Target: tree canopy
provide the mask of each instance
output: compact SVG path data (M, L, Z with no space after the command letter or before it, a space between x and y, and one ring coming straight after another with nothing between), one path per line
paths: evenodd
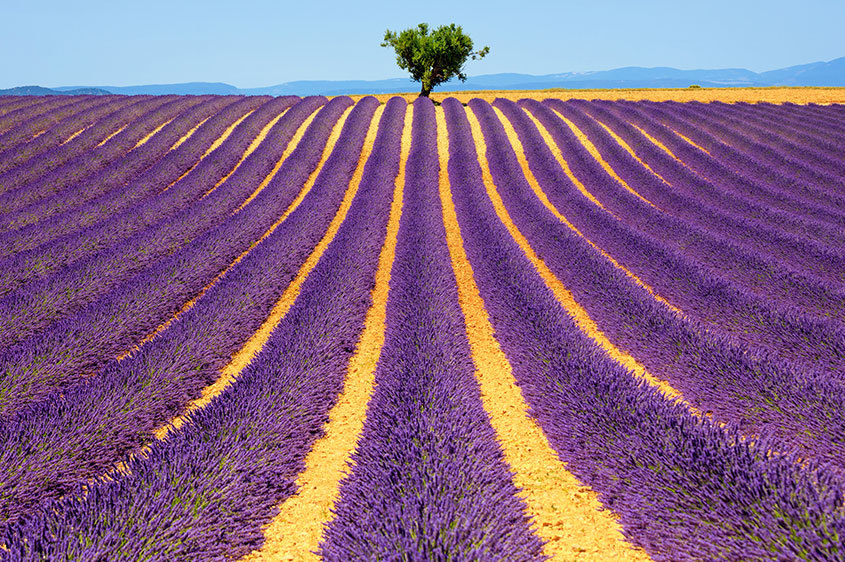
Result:
M467 80L462 68L469 57L474 60L482 58L489 53L489 46L473 53L473 43L470 37L462 32L462 28L453 24L443 25L430 32L428 23L422 23L415 27L397 33L387 29L381 46L394 48L397 56L397 63L400 67L409 71L413 80L421 82L422 86L420 96L428 96L434 87L455 77L463 81Z

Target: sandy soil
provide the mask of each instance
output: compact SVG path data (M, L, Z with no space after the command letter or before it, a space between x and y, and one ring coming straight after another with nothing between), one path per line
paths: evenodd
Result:
M129 349L116 356L118 360L124 359L131 353L137 352L142 346L150 341L167 328L189 309L193 307L197 300L205 294L221 277L243 259L254 246L243 252L228 266L214 277L199 293L186 303L170 318ZM234 129L246 116L244 116L231 125L205 152L195 164L161 192L165 191L187 175L205 158L231 134ZM284 112L277 117L264 129L247 149L243 157L227 175L215 185L215 188L233 173L251 151L254 151L258 144L264 139L272 124L280 118ZM282 157L274 169L262 183L262 186L266 185L298 142L296 136L289 144ZM203 396L209 392L216 395L220 393L209 386L204 392ZM159 427L157 434L161 439L168 430ZM195 131L199 125L184 136L180 142L182 142ZM303 135L305 125L300 128ZM262 238L266 237L270 233L265 233ZM202 403L207 404L210 398ZM253 193L250 197L254 197L257 193Z
M380 254L375 286L371 292L372 303L365 320L365 326L354 355L350 361L343 389L330 413L324 436L317 441L305 459L306 468L297 478L298 493L280 504L278 514L265 530L265 542L261 549L242 559L242 562L257 560L319 560L314 553L318 548L324 526L330 520L342 478L346 475L348 459L354 450L364 425L369 400L375 385L375 371L384 341L387 300L391 270L394 258L403 199L404 171L410 146L412 108L407 109L401 147L400 172L395 180L394 195L384 243ZM380 115L374 116L353 182L356 186L361 182L364 166L371 152Z
M454 97L465 103L473 98L481 98L491 102L498 97L516 100L525 98L541 100L551 98L564 100L571 99L582 99L674 101L699 101L703 102L720 101L729 103L738 102L759 102L782 103L788 102L804 104L811 103L822 104L845 103L845 88L818 88L768 87L766 88L705 88L691 89L687 88L667 89L589 89L582 90L572 89L558 89L519 91L501 90L462 92L434 92L431 97L434 101L441 101L448 97ZM417 93L405 94L379 94L374 96L383 102L391 97L399 95L410 102L417 98ZM357 101L364 95L350 96Z
M572 294L537 255L512 221L497 191L483 154L485 146L479 124L469 110L468 115L479 152L479 157L488 193L500 218L514 238L519 244L564 309L572 316L580 328L614 359L661 391L667 398L676 399L680 397L680 392L650 373L632 356L614 345L599 328L583 307L577 302Z
M260 351L269 339L273 329L287 313L293 304L307 275L314 266L322 253L319 246L302 267L294 279L274 306L268 317L261 326L232 358L230 362L222 369L221 375L216 382L203 389L201 396L188 404L182 414L172 419L157 429L155 433L158 439L163 439L168 433L181 427L188 418L189 414L206 406L213 398L221 393L234 382L243 370ZM341 117L334 127L325 147L320 161L298 196L282 216L264 233L260 239L243 252L222 272L204 288L200 294L184 306L189 307L222 276L244 258L258 244L269 236L298 206L313 186L320 171L334 148L346 119L351 111L351 106ZM299 140L295 136L289 144L288 149L292 152ZM280 166L277 166L265 179L266 183L274 175ZM287 148L280 162L284 161L289 153ZM299 128L304 131L305 124Z
M315 265L330 241L324 238L308 259L274 306L268 317L259 328L233 356L228 364L223 368L217 381L202 389L201 395L187 404L182 413L170 419L155 430L154 435L157 440L162 440L189 421L190 414L205 407L235 381L250 362L260 351L269 339L273 329L287 313L293 304L307 275ZM200 293L183 306L176 314L137 344L132 350L136 350L166 328L195 304L197 300L227 272L239 262L260 242L270 235L293 211L311 188L339 138L342 127L352 108L350 105L335 125L325 147L320 161L306 182L300 195L289 207L283 216L264 233L261 238L238 256L230 265L203 288ZM121 461L108 473L107 477L128 473L127 461ZM291 140L280 162L284 161L288 155L295 147L302 135L296 135ZM149 443L131 455L133 457L144 457L151 447ZM340 219L336 216L330 227L331 238L339 227ZM278 169L279 163L265 180L265 185ZM345 216L343 205L337 214ZM348 193L343 204L348 200L351 205L351 197ZM338 225L333 233L331 229L336 221ZM303 124L300 129L303 133L307 125ZM125 358L129 351L121 356Z
M466 319L468 336L484 405L508 463L512 467L514 483L520 488L529 514L534 518L536 534L546 542L545 553L554 559L605 560L649 560L648 555L625 541L618 523L610 511L602 510L597 493L580 483L558 458L541 429L527 414L527 405L515 380L509 362L496 341L484 304L473 276L472 268L463 249L460 229L454 207L446 167L448 160L448 141L444 113L438 108L438 148L441 164L440 190L448 244L458 285L459 300ZM492 187L492 180L486 161L483 137L478 145L479 158L488 192ZM479 127L476 120L472 129ZM496 207L502 208L500 199Z
M175 118L172 118L167 121L163 123L156 128L146 136L139 141L137 143L134 147L133 150L138 148L143 145L147 142L156 134L160 131L166 126L170 124Z
M120 128L106 136L97 146L97 147L101 146L105 144L112 138L123 131L129 125L125 124L120 127Z
M264 140L273 126L274 126L290 108L287 108L269 122L265 126L252 141L233 168L204 193L203 198L207 197L222 184L227 181L232 174L238 169L250 154L252 154ZM254 112L254 110L245 114L230 125L224 132L206 151L203 155L200 160L203 159L213 152L233 133L237 126Z
M237 120L228 127L209 147L191 167L161 191L162 193L168 190L174 185L180 181L197 167L200 162L210 154L228 138L234 130L236 126L252 113L251 111ZM185 141L201 125L208 119L201 122L198 126L193 129L175 145L170 149L172 150Z
M557 115L572 131L584 147L601 165L607 174L613 178L618 183L627 191L639 199L643 202L656 209L658 208L650 201L633 189L623 180L603 157L595 146L589 139L576 125L557 110L553 109Z
M676 307L657 294L653 288L640 279L587 237L564 216L557 209L546 196L530 168L523 146L515 130L505 115L498 108L494 108L502 124L523 171L525 177L535 194L548 210L569 228L581 237L606 258L616 267L623 271L635 282L646 290L656 299L677 313L682 312ZM586 188L571 171L559 150L553 154L570 179L592 202L612 215ZM557 147L547 130L537 121L538 129L542 128L541 134L550 147ZM593 156L609 169L609 165L603 159L594 146L590 143L595 152ZM613 176L624 185L624 181L613 172ZM582 142L590 142L584 135ZM575 125L568 122L573 129ZM579 129L577 133L583 134Z
M199 122L172 145L168 151L172 151L176 149L190 138L194 134L197 129L210 119L210 117L206 117Z

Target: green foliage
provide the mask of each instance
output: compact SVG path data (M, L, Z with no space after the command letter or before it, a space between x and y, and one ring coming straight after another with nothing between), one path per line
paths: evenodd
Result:
M399 33L387 30L380 46L393 48L397 56L397 64L402 68L409 71L413 80L421 82L422 86L420 96L428 96L434 87L455 77L463 81L467 80L462 67L467 59L480 59L489 53L489 46L473 53L473 43L470 37L462 32L462 28L453 24L441 26L430 32L428 24L422 23L415 28L407 29Z
M697 84L693 84L689 86L689 89L700 89L701 87L701 86Z

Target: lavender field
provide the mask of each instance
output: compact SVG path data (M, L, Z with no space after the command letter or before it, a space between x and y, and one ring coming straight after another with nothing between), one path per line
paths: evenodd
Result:
M845 107L841 105L505 99L431 100L219 96L0 96L0 560L845 560Z

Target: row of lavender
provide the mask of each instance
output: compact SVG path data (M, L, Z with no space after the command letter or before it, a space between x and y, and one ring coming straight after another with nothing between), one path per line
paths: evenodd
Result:
M841 171L837 171L833 161L823 164L813 161L806 146L793 144L781 148L773 141L766 145L757 144L749 145L738 123L731 128L717 126L718 120L709 113L684 115L690 109L685 109L675 117L677 110L671 106L667 107L651 121L662 120L664 126L688 129L688 120L693 118L693 123L701 123L696 127L699 131L695 136L699 141L710 146L709 155L711 159L728 167L745 181L751 172L758 177L757 187L761 193L765 188L785 198L788 212L806 219L842 226L845 207L838 185L841 181ZM746 146L745 150L739 151L735 146ZM773 204L772 197L766 203ZM820 238L824 241L834 242L825 238ZM750 124L745 129L753 129Z
M43 136L47 129L64 119L101 103L103 98L69 98L59 99L55 98L36 104L29 104L3 115L0 119L0 147L3 151L4 159L4 166L8 166L8 160L11 155L9 150L28 142L38 136ZM76 121L70 120L71 127L76 127ZM48 134L46 138L50 139L52 135Z
M103 98L91 107L81 103L73 104L67 107L78 110L65 118L62 111L52 111L47 115L52 119L59 119L55 124L37 132L37 136L28 142L9 147L0 152L0 172L4 172L22 163L35 157L40 156L54 147L65 143L74 136L79 134L108 115L113 115L121 108L139 101L128 98Z
M350 179L375 103L370 99L355 106L335 150L302 205L170 327L126 361L103 364L120 338L102 334L136 297L182 302L191 292L143 287L173 265L145 270L126 299L93 297L92 313L53 331L58 342L99 316L99 327L79 334L78 345L100 338L79 356L102 355L88 380L63 393L86 356L58 376L55 388L11 404L0 432L4 444L3 515L7 558L73 555L89 558L125 550L126 556L226 558L247 552L260 541L260 527L272 514L272 505L290 495L303 458L341 386L345 364L361 329L396 172L402 101L394 100L385 111L374 151L348 218L261 355L236 384L172 438L155 445L148 457L130 462L127 475L79 488L149 441L153 429L180 410L217 373L230 354L255 330L331 219ZM769 442L743 442L735 431L717 429L637 384L631 375L604 357L565 315L496 216L480 178L474 144L460 103L445 102L450 140L450 175L464 243L502 345L534 412L562 458L620 514L629 537L657 557L837 558L842 530L842 488L825 467L799 467L791 457L766 457ZM388 309L388 335L377 375L379 384L356 463L323 548L324 557L342 559L370 554L374 547L386 554L496 558L509 551L526 560L539 557L539 544L529 533L478 399L439 217L433 108L426 99L417 103L402 223ZM747 377L782 379L795 375L795 365L745 355L742 347L667 312L543 208L530 190L492 109L481 101L470 105L482 122L493 177L517 226L596 319L612 338L634 337L643 326L651 331L633 342L647 355L649 341L670 330L650 362L674 373L674 344L682 342L681 376L706 377L710 367L733 372L743 393L756 386ZM267 201L278 200L265 216L281 216L285 196L276 194L231 216L219 233L182 254L182 275L240 232L256 240ZM350 102L341 98L326 106L280 172L289 183L303 185L333 122ZM775 430L777 420L765 429L776 449L811 447L791 432L803 422ZM66 351L58 347L29 356L49 361L9 379L62 368ZM512 118L533 162L545 162L554 178L553 158L531 145L529 123ZM536 170L549 193L561 183ZM637 232L614 230L632 244ZM136 342L142 331L119 337ZM510 116L519 108L498 104ZM751 420L740 429L755 434ZM672 524L658 523L673 512Z
M821 241L810 237L811 227L806 221L797 233L785 232L789 221L781 216L760 217L735 194L741 181L729 182L745 166L740 160L722 161L699 152L695 156L682 153L683 165L652 143L647 144L644 136L632 126L624 127L617 118L611 125L619 125L618 133L633 146L643 161L664 178L664 183L640 170L642 180L635 180L644 197L662 209L703 227L708 227L716 235L779 261L785 266L822 280L841 285L843 278L843 253L841 247L842 231L823 221L817 221L828 232ZM661 141L681 140L677 135L658 122L650 127L654 134L661 133ZM758 193L762 192L768 184L761 179L746 188ZM586 128L599 127L581 118L578 122ZM701 200L706 197L717 202L718 206ZM628 114L632 119L638 115L635 108ZM555 108L565 111L567 107L555 104ZM578 114L573 111L567 114L576 119ZM674 189L668 189L665 182L671 184ZM620 174L626 171L621 165Z
M407 162L404 201L388 297L385 341L376 371L375 390L367 408L367 419L353 459L353 472L342 484L335 518L327 529L321 551L324 560L401 559L413 560L538 560L541 555L541 543L531 534L523 504L517 498L493 430L483 410L447 243L438 191L440 170L434 107L427 99L414 103L413 140Z
M556 114L542 104L524 101L523 106L546 125L574 172L608 209L600 210L573 187L524 113L508 101L495 102L512 121L526 148L530 167L555 207L591 240L681 309L680 315L658 301L596 252L582 237L575 236L534 198L535 219L546 223L534 246L612 342L629 352L659 378L669 381L695 406L720 420L734 422L745 435L769 434L782 440L781 450L790 450L843 467L841 446L845 429L839 422L845 402L842 386L843 334L840 314L828 318L789 311L790 296L799 302L802 290L810 290L804 298L807 303L822 295L830 307L842 301L837 286L809 280L765 262L750 249L736 248L712 233L668 212L660 212L630 194L602 170ZM602 129L567 106L561 111L582 125L614 168L636 190L646 191L645 182L656 183L653 175L621 149L611 137L598 135ZM794 283L784 283L779 301L773 283L759 288L773 292L755 296L755 276L768 274ZM748 273L736 271L732 280L721 273L734 264L725 259L731 250ZM680 182L661 186L664 193L678 194L683 188ZM552 233L567 233L567 238Z
M749 427L736 420L725 429L693 416L685 407L672 404L603 356L563 312L501 223L483 189L474 148L460 104L449 99L444 104L450 131L450 172L464 243L500 340L515 369L518 380L534 412L563 460L600 493L605 503L619 513L631 542L644 546L655 558L676 559L728 558L733 559L838 559L842 556L843 492L838 466L805 462L801 469L795 456L772 452L792 448L794 435L782 439L783 426L754 432L768 436L754 441L747 438ZM494 179L503 189L506 205L520 228L558 276L574 282L573 270L589 279L576 284L578 297L607 296L641 289L602 260L579 237L561 226L541 207L528 186L491 108L477 99L469 104L482 122ZM343 516L330 527L323 554L355 556L358 541L371 547L386 543L406 553L396 531L371 522L361 530L353 513L365 513L367 517L401 514L407 499L395 498L389 513L378 510L382 498L365 495L362 489L413 485L390 475L391 459L400 453L391 447L363 446L355 460L372 466L352 475L338 511ZM739 393L755 387L741 376L762 371L764 380L797 374L786 365L769 365L761 356L743 364L743 347L701 331L686 320L686 334L699 340L680 352L697 355L696 343L714 356L706 366L739 371ZM640 301L613 303L628 321L654 302L642 293ZM671 318L649 319L647 312L633 327L651 326L657 336ZM389 441L391 425L373 420L371 431ZM823 415L810 423L810 434L825 420ZM698 365L686 364L700 376L707 372ZM743 406L739 396L727 397ZM679 332L670 328L669 341ZM602 326L609 319L600 314Z
M482 183L467 123L458 103L444 102L451 134L467 151L459 161L468 168L462 189L455 190L455 204L470 260L499 340L514 367L514 373L533 412L563 460L581 478L600 493L604 504L618 512L629 537L659 559L702 559L837 558L841 534L829 530L841 525L842 488L826 468L799 468L792 457L767 454L772 444L740 439L736 427L721 429L663 398L656 390L639 382L603 354L569 319L496 215ZM653 339L668 331L668 342L684 344L694 337L709 349L672 350L669 358L682 360L674 366L702 376L711 372L688 359L691 352L712 364L733 359L734 365L713 365L725 370L743 369L741 350L734 353L673 316L654 317L656 303L645 291L616 269L542 207L526 181L496 115L486 103L474 99L469 108L480 118L492 175L511 219L539 255L602 327L622 328L628 336L647 329ZM791 502L802 496L798 503L821 501L818 521ZM782 529L795 529L791 537ZM660 350L645 350L661 356Z
M261 529L276 503L294 492L293 482L342 385L346 365L360 333L390 208L405 104L401 99L392 100L386 109L356 197L338 233L260 355L227 391L191 419L187 429L155 445L146 456L129 461L122 473L85 485L149 441L153 429L178 411L219 370L226 355L257 326L241 326L250 316L239 310L245 297L256 298L276 287L254 319L262 319L290 277L278 263L306 254L314 244L302 239L304 231L319 234L336 208L351 175L376 100L368 99L357 104L310 194L286 221L196 303L188 313L128 360L113 364L85 383L17 413L3 428L4 461L3 518L3 556L9 559L68 556L91 560L103 555L127 557L229 559L260 545ZM408 486L415 486L418 494L398 509L419 520L373 517L387 528L373 528L348 518L356 513L354 506L335 523L341 538L327 543L325 557L372 556L372 538L385 555L401 550L411 555L539 559L541 543L531 532L481 404L446 246L437 193L438 167L432 104L418 102L405 190L408 205L403 211L392 287L388 335L374 403L389 419L368 421L366 444L377 452L391 447L392 435L381 435L385 424L408 441L395 448L413 462L425 456L391 493L374 497L377 512L390 514ZM366 492L383 469L386 486L398 460L376 454L370 462L359 457L358 489ZM351 543L342 537L344 524L370 534ZM400 405L408 409L408 423L397 427L390 422ZM412 399L428 395L421 418ZM217 355L191 366L194 354ZM354 481L343 492L356 497ZM425 437L431 423L441 429ZM199 369L196 378L180 374ZM472 455L463 453L468 438Z
M6 149L3 153L7 161L2 173L3 182L0 192L4 194L17 188L26 182L36 180L40 176L61 166L71 159L106 142L126 128L129 122L173 99L142 98L138 99L127 98L128 104L125 108L113 111L92 123L79 129L76 116L63 120L36 137L28 135L19 143ZM19 154L28 154L29 158L17 163L12 158ZM44 138L54 140L43 147ZM0 134L0 139L5 138L11 133Z
M601 107L596 104L584 106L591 114L613 129L635 152L639 159L667 180L662 181L624 151L596 121L572 104L564 110L599 148L603 156L622 178L660 208L655 209L637 198L620 191L614 182L603 181L593 182L594 195L621 220L673 245L696 259L715 273L734 281L761 297L773 299L781 306L792 306L805 313L842 319L841 286L833 279L818 279L817 264L825 264L839 245L828 243L821 249L799 244L790 248L774 240L770 243L755 235L756 225L747 225L742 236L732 236L720 211L700 205L701 193L714 193L718 189L724 193L730 185L739 185L759 194L766 185L743 183L736 172L742 165L735 162L723 164L694 148L671 130L641 116L637 108L624 109L623 117L615 106ZM683 165L660 149L624 118L632 119L640 116L642 124L649 123L649 132L681 159ZM558 143L565 139L571 145L571 135L553 115L544 112ZM771 228L778 228L784 223L776 219L768 223ZM807 252L814 252L819 256L811 261ZM805 245L812 241L804 237Z
M124 157L143 139L164 125L169 125L180 113L202 104L202 99L183 99L175 97L170 100L150 99L151 107L139 102L140 108L132 106L133 111L125 125L116 131L111 126L111 119L104 119L104 125L109 125L109 130L103 131L99 127L81 139L72 139L69 143L55 147L46 153L28 161L22 166L8 171L4 180L4 192L0 197L0 208L5 213L3 227L15 230L40 217L37 213L31 219L29 213L20 212L75 185L92 173L102 170L103 165ZM98 136L116 134L101 146L87 148L82 144L96 132ZM49 171L45 168L54 165L55 160L68 156L70 160ZM183 126L181 131L174 127L177 136L171 140L170 145L189 129L192 123L187 123L187 128Z
M98 374L64 392L57 392L9 419L1 429L7 455L3 459L4 503L0 509L5 526L50 500L71 494L65 501L78 502L85 496L72 493L92 478L100 477L152 439L153 430L180 412L187 402L218 376L219 371L257 329L325 231L340 204L355 166L376 102L372 99L358 104L345 125L338 142L339 149L330 155L309 194L289 217L167 329L124 361L112 362ZM322 121L315 121L300 144L279 171L281 192L262 201L265 205L284 198L284 190L301 189L321 153L332 124L351 101L344 97L329 105ZM275 441L255 435L246 437L271 447ZM232 466L233 477L249 477L239 466ZM258 414L269 410L252 405L243 411ZM246 213L256 213L262 202L245 206ZM212 450L220 454L230 449L213 445ZM199 462L194 469L199 471L210 464ZM225 415L213 423L227 425ZM260 500L269 507L273 503L270 497ZM184 485L190 487L198 482L186 479ZM237 503L237 497L219 499ZM156 545L166 551L168 544ZM379 240L369 241L380 248ZM343 306L334 313L343 315ZM282 212L275 204L276 216ZM270 511L259 515L266 519Z
M68 264L115 244L177 212L201 197L203 193L237 163L239 157L264 124L279 108L270 103L246 117L251 105L244 102L229 105L199 126L189 141L169 152L155 165L114 192L107 193L85 204L56 215L29 228L14 233L15 240L21 249L12 256L3 257L2 295L6 294L26 282L40 278ZM233 122L246 116L245 120L209 157L201 158ZM282 102L281 109L290 104Z
M739 283L764 297L778 299L782 306L796 306L815 315L827 317L830 325L840 329L845 319L842 307L843 284L836 281L845 275L841 257L842 243L831 239L821 249L827 253L815 265L824 264L833 275L824 284L812 283L808 277L819 271L812 266L800 268L800 260L811 248L805 247L796 252L782 253L782 259L761 267L757 266L737 277ZM699 173L706 177L715 175L714 168L720 166L737 176L736 170L743 170L747 162L734 159L720 164L716 157L703 158L700 150L694 149L666 127L652 126L652 130L659 131L662 139L687 152L694 152L693 157L683 159L684 163L705 160L717 161L714 166L698 168ZM646 163L654 165L655 159L648 156L647 151L649 143L642 142L631 134L631 126L623 121L617 108L615 116L601 108L589 107L593 115L629 139L633 138L638 153ZM766 257L760 253L733 256L726 261L722 255L723 271L746 269L755 258ZM841 355L836 343L821 348L822 353L830 354L832 361L827 362L827 370L840 380L844 370L835 363ZM681 192L687 189L683 181L670 181L667 187ZM836 181L828 184L828 192L835 194L837 185L841 185L843 180L841 175ZM632 183L636 189L648 189L643 181L633 176ZM625 111L625 116L645 121L637 110ZM701 221L717 219L711 214L701 214ZM718 264L718 257L714 254L708 260L714 264ZM688 253L690 247L685 244L679 247ZM834 342L842 340L842 335L835 334ZM640 178L649 175L640 168ZM601 141L606 147L611 144L605 139ZM620 212L621 219L627 220L626 214ZM828 208L835 209L836 205L829 203ZM806 346L813 346L809 338ZM754 237L753 230L749 237Z
M825 139L824 133L808 134L813 129L808 124L800 134L782 124L775 105L757 110L766 112L765 117L731 106L721 106L712 109L691 107L681 108L669 104L661 106L666 116L660 120L684 134L690 133L690 139L706 150L713 159L736 169L739 182L734 186L751 181L758 190L744 190L745 196L760 197L761 201L801 215L821 214L827 221L842 222L843 196L830 188L845 171L834 143ZM644 103L639 109L646 110L651 106ZM762 121L769 126L765 129L757 124ZM818 148L823 148L827 154L820 155ZM671 119L671 114L677 114L677 118Z
M385 110L373 152L346 220L315 271L308 278L295 304L275 331L262 354L226 393L195 417L188 431L153 448L147 458L129 464L130 474L115 484L102 481L85 495L65 500L68 511L60 523L72 533L57 536L54 545L40 543L46 521L36 517L27 526L11 528L24 536L7 536L6 543L16 549L10 556L24 556L21 550L42 549L41 554L71 552L84 557L121 551L131 560L151 553L155 557L201 556L205 559L227 558L248 551L260 542L260 526L272 515L272 505L293 492L292 484L309 444L316 436L343 381L343 368L362 328L377 257L383 241L394 178L398 170L398 153L404 102L396 100ZM278 269L277 259L297 263L287 256L300 255L299 264L313 246L300 237L303 230L319 235L327 226L315 217L332 217L351 178L369 121L378 103L370 98L358 104L346 124L337 145L305 201L281 226L198 302L191 315L203 309L206 316L238 326L238 319L226 319L227 313L236 315L243 297L266 292L268 286L283 289L292 275ZM118 529L137 523L149 526L114 545L117 535L97 523L102 512L100 502L90 501L101 494L114 507L111 520ZM161 498L155 485L162 464L169 465L184 485L172 488L173 497ZM186 342L197 353L208 353L228 340L219 333L220 342ZM187 317L166 331L174 334L197 325L197 319ZM87 545L76 542L73 529L84 528L92 539ZM160 517L150 520L128 506L159 511ZM214 300L228 295L230 310L215 310ZM195 491L206 497L197 510ZM188 492L190 501L172 501ZM266 309L254 317L260 320L268 313ZM269 463L255 461L270 456Z
M254 112L255 121L245 120L240 131L167 191L149 199L141 213L132 210L60 240L53 247L12 257L16 260L41 260L44 256L71 263L29 282L3 297L5 347L2 354L4 388L27 389L9 399L20 405L85 372L95 372L111 358L125 351L177 311L262 234L295 196L316 162L335 119L348 101L335 103L311 128L303 143L309 150L307 155L294 157L251 205L264 210L246 220L250 213L233 213L249 197L270 172L299 124L326 100L315 98L303 101L276 123L267 140L210 196L200 200L205 191L231 169L257 131L292 100L273 101L268 111ZM115 315L129 314L128 305L140 312L125 317L126 325L112 326ZM2 407L7 414L15 409L7 400ZM7 275L20 271L10 262Z
M317 99L305 100L283 117L269 133L265 148L253 153L214 193L170 218L127 239L56 275L22 288L23 299L16 292L3 299L10 316L45 311L61 318L39 332L28 328L32 335L0 353L2 387L13 389L2 402L3 415L11 415L22 406L72 382L81 373L97 372L113 357L129 349L177 311L266 232L298 196L320 158L329 133L350 100L341 97L325 106L306 132L302 140L265 188L241 210L236 210L269 174L299 123L325 100ZM46 315L39 316L29 315L28 327L38 318L51 319ZM202 174L196 178L203 190L207 187ZM19 334L23 329L10 320L7 325L16 329ZM35 303L29 310L20 304Z
M600 209L578 193L548 154L540 155L545 145L524 113L514 103L498 102L533 149L529 151L552 201L589 238L686 314L731 337L750 348L761 348L763 353L776 354L805 368L838 371L843 368L845 338L840 323L823 316L842 309L842 294L833 287L792 275L810 289L801 295L807 304L825 303L827 309L796 310L791 298L797 291L787 283L780 302L771 300L778 293L761 294L750 291L744 286L745 272L731 276L721 273L733 265L725 262L725 251L733 251L744 267L751 269L759 259L753 252L732 246L701 227L653 207L632 195L611 179L552 112L539 105L530 105L546 123L562 145L562 152L577 176L611 212ZM667 186L636 162L618 145L608 159L635 190L646 192L651 188L669 192L678 199L684 185L679 180ZM787 271L768 266L757 269L787 278ZM599 146L613 149L615 142L606 135ZM567 116L577 117L566 109Z

